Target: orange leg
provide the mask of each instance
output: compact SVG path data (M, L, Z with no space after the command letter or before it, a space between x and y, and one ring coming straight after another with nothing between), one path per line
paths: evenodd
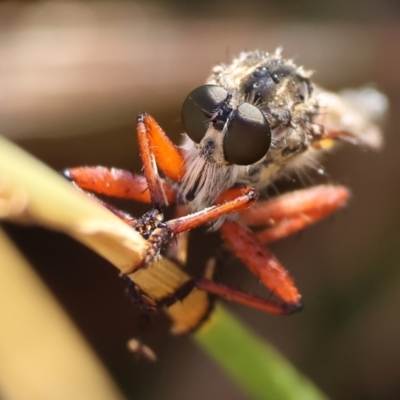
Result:
M151 198L146 179L144 176L135 174L125 170L114 168L108 168L100 166L92 167L85 166L64 170L63 174L77 186L82 189L95 192L99 194L115 197L134 200L140 202L151 203ZM176 196L176 191L165 180L160 179L164 192L169 203L175 202Z
M301 303L292 306L285 304L279 304L267 299L266 299L234 289L210 280L206 278L201 278L195 281L195 286L200 289L212 294L219 296L228 300L237 302L260 310L266 312L283 315L288 315L301 310Z
M151 202L156 209L160 210L169 204L162 186L161 179L159 175L155 158L150 141L151 138L148 125L146 122L146 114L140 114L137 119L137 131L139 148L143 166L143 170L147 183L151 198Z
M179 150L170 140L161 128L152 117L142 112L137 118L137 128L138 142L143 166L143 170L148 186L153 206L160 209L168 205L168 200L164 191L161 178L158 173L157 164L165 175L173 181L180 181L185 173L185 167L184 158Z
M347 189L337 186L330 186L326 185L290 193L266 202L257 204L242 213L243 220L250 225L260 225L271 224L271 227L257 234L242 224L235 221L226 221L221 228L222 236L232 250L249 268L261 281L269 289L282 300L283 304L278 303L236 290L204 278L199 279L196 283L197 287L224 298L254 307L261 310L277 314L289 314L301 309L301 297L292 279L288 273L270 251L262 245L287 236L313 223L336 210L344 206L349 196Z
M141 156L144 166L146 179L147 178L146 169L146 165L150 165L150 159L146 156L149 150L147 146L151 147L151 152L159 167L165 175L166 177L175 182L180 182L185 173L185 161L183 156L178 147L174 145L156 121L150 115L143 113L138 116L138 126L137 128L139 140L139 145L142 152ZM147 136L147 144L145 139ZM143 140L143 145L140 144Z
M235 212L240 212L251 206L258 199L258 192L254 189L245 187L247 188L234 188L223 192L224 202L207 208L203 210L172 220L166 222L166 224L172 233L176 234L190 230L210 222L223 216Z
M221 228L221 232L223 237L229 246L234 252L262 282L267 287L276 295L283 300L285 304L291 308L296 309L301 307L300 301L301 297L292 279L288 273L270 251L259 242L256 236L250 229L235 221L227 221Z
M321 213L322 217L340 208L345 204L349 197L349 193L347 189L341 186L327 185L321 185L313 187L288 193L258 204L241 214L247 225L254 226L272 225L278 221L290 218L295 218L302 214Z
M251 208L242 213L241 216L246 224L252 226L258 226L269 225L267 228L257 233L258 239L265 244L275 241L288 236L314 223L344 206L348 200L350 195L348 190L342 186L324 185L314 187L289 193L268 201L256 204Z

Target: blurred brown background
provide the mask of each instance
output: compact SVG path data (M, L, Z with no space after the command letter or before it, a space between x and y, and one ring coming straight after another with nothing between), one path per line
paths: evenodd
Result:
M325 392L334 399L400 399L400 174L398 150L400 142L395 119L400 113L400 4L387 0L318 2L314 1L173 1L113 2L70 2L0 3L0 131L56 170L79 165L104 165L140 170L135 131L135 117L141 110L151 113L177 143L181 134L180 107L185 96L204 81L215 63L228 61L241 50L271 50L282 45L285 55L316 71L314 80L331 90L373 83L389 97L390 112L385 131L386 145L382 152L374 154L347 145L326 159L327 175L321 179L310 172L304 184L298 177L282 184L297 187L323 181L343 183L351 188L353 196L348 208L305 232L273 245L273 249L295 278L304 298L305 311L289 318L275 317L242 306L228 305L263 337L270 341ZM7 225L7 231L34 266L69 313L129 398L144 399L246 399L188 337L171 337L168 332L168 321L161 315L146 315L134 308L125 292L125 283L114 268L87 249L65 236L37 228L24 228ZM192 234L189 267L192 273L200 273L205 261L220 244L218 235L207 235L201 230ZM256 280L232 258L227 258L216 274L219 280L251 290L258 290ZM157 351L159 361L154 364L138 360L126 351L126 341L131 337L140 337ZM139 216L147 208L125 202L115 202Z

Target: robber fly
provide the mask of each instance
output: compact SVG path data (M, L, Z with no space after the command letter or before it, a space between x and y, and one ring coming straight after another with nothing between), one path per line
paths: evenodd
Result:
M229 64L216 66L206 84L194 89L184 100L182 108L182 120L185 132L183 144L180 148L173 144L152 117L143 113L137 117L137 130L143 166L144 177L120 170L100 167L84 167L66 170L65 175L83 189L151 203L154 209L137 220L116 209L109 208L140 232L148 241L149 247L141 265L132 267L127 273L145 269L154 262L163 247L173 236L212 221L214 230L218 228L231 249L281 301L268 300L231 288L207 278L192 279L177 287L175 292L155 301L150 292L135 287L139 301L149 307L170 306L186 297L195 288L277 314L287 314L301 309L301 297L291 277L265 245L301 229L343 206L348 198L348 191L341 186L324 185L289 193L264 202L258 201L258 192L292 170L314 165L316 158L338 141L347 142L366 148L377 149L381 146L382 134L374 120L383 113L386 104L384 96L371 88L362 93L363 104L323 90L311 82L311 72L282 57L279 48L275 53L259 52L243 52ZM182 204L192 213L164 222L163 209L170 203ZM263 230L254 233L248 226L264 226ZM163 172L165 180L158 175L158 168Z

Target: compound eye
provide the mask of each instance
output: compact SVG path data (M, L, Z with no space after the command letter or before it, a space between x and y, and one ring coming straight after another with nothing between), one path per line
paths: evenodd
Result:
M211 116L218 106L228 98L228 92L223 88L216 85L203 85L193 90L186 98L182 106L181 115L185 131L190 138L196 143L200 143L206 133Z
M271 130L268 122L262 112L256 107L249 103L244 103L239 106L235 115L230 124L227 132L224 137L224 152L226 160L232 164L241 165L251 165L263 158L269 149L271 142Z

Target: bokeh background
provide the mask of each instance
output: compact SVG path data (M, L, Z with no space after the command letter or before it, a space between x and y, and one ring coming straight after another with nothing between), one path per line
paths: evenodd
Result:
M271 246L295 278L304 298L304 312L289 318L270 316L242 306L228 305L261 336L272 343L300 370L310 377L322 390L334 399L400 399L400 167L398 151L397 117L400 113L400 4L389 0L347 1L204 1L160 1L134 2L4 2L0 4L0 132L56 170L79 165L107 165L138 171L140 167L135 131L135 116L142 111L150 112L178 144L181 135L180 106L186 95L205 80L214 64L228 61L241 50L271 50L282 45L286 57L294 57L296 62L316 71L314 81L332 90L372 83L389 97L390 111L385 130L385 148L379 153L366 152L346 145L325 159L326 175L321 178L312 173L279 184L284 188L303 187L320 181L342 183L351 188L352 198L348 208L308 230ZM66 236L38 228L28 228L5 224L6 230L59 300L127 396L133 399L242 399L246 398L188 337L172 337L168 331L168 320L161 314L145 314L133 306L125 292L125 283L114 268L98 256ZM206 260L220 248L219 236L200 229L191 236L188 270L200 274ZM226 255L217 272L217 279L248 290L259 291L259 284L234 258ZM153 364L136 358L125 349L130 337L140 337L156 351L159 361ZM138 216L146 207L125 202L114 202Z

